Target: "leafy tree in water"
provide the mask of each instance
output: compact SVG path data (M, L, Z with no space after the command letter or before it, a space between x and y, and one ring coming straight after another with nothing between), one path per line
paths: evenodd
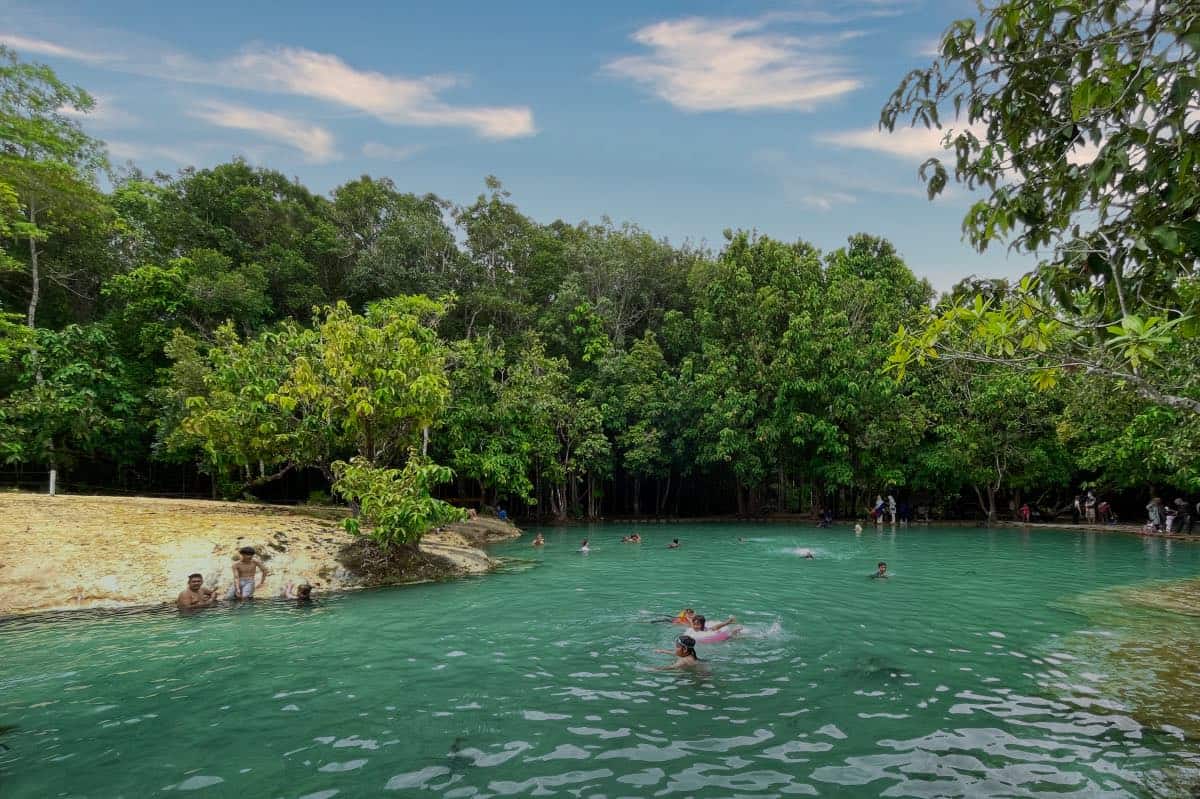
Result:
M1005 239L1018 250L1054 252L1008 296L990 300L980 295L939 311L914 328L899 330L891 363L902 376L907 365L937 357L1010 366L1033 373L1036 386L1049 389L1065 371L1085 373L1134 390L1154 403L1200 414L1200 377L1187 361L1200 325L1200 293L1196 289L1200 259L1200 6L1188 0L1140 3L1129 0L1003 0L981 6L982 21L959 20L944 33L934 65L907 75L882 111L881 125L890 130L906 122L949 128L945 141L953 150L954 178L988 195L973 205L962 223L967 237L979 249ZM931 196L944 190L950 174L939 159L930 159L921 168Z

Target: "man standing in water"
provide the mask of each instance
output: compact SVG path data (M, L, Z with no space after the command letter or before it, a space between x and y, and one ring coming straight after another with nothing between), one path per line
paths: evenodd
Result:
M188 576L187 588L177 596L177 606L182 609L206 607L210 607L216 604L218 600L214 589L203 588L203 576L197 572Z

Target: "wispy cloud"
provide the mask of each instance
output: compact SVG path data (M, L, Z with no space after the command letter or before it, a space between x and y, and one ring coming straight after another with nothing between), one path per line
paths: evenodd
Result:
M137 116L120 108L111 97L104 95L94 95L94 107L89 112L81 112L70 106L63 106L58 109L59 113L89 123L98 127L109 129L126 128L138 125L141 121Z
M207 101L189 111L189 115L220 127L249 131L271 140L281 142L300 151L308 162L323 163L338 158L333 135L317 125L310 125L289 116L218 101Z
M911 185L899 185L876 174L863 174L851 164L838 165L801 157L797 154L775 149L762 149L751 154L750 163L762 174L776 181L789 201L821 211L830 211L837 207L857 203L861 198L875 196L900 197L920 200L925 198L925 192L915 182Z
M221 86L227 88L307 97L368 114L390 125L465 128L487 139L510 139L536 134L532 109L522 105L456 105L442 98L443 93L462 84L458 77L438 75L407 77L356 68L336 55L301 48L252 46L228 58L207 60L153 43L140 42L140 46L126 48L134 55L126 56L10 34L0 34L0 41L18 50L100 65L113 70L177 82Z
M820 134L815 138L819 142L837 147L878 152L905 159L912 159L945 156L947 152L942 143L948 131L931 128L914 127L912 128L899 128L893 132L872 128L852 130ZM976 135L980 135L982 131L976 131Z
M623 57L606 64L607 72L634 81L680 109L692 111L807 110L859 88L862 84L836 50L836 45L854 32L799 37L769 30L770 19L716 19L693 17L654 23L636 31L631 39L649 50L649 54Z
M800 199L801 203L821 211L831 211L834 207L855 203L857 198L849 193L833 191L834 192L804 194Z
M280 48L271 50L255 49L245 51L224 65L239 82L246 81L248 87L316 98L364 112L388 123L399 125L465 127L486 138L503 139L527 136L536 132L532 111L527 107L481 106L453 106L441 100L438 93L457 85L458 81L450 76L431 76L412 79L355 69L336 56L298 48Z
M365 156L382 160L395 161L403 161L412 157L424 148L420 145L406 145L400 146L388 145L376 142L368 142L362 146L361 152Z
M115 56L101 52L84 50L65 46L42 39L29 37L6 33L0 33L0 44L6 45L19 53L62 58L89 63L99 63L114 60Z
M156 158L173 162L182 166L197 164L197 159L194 154L184 149L160 145L130 142L119 140L111 140L106 143L110 155L117 160L137 161L147 158Z

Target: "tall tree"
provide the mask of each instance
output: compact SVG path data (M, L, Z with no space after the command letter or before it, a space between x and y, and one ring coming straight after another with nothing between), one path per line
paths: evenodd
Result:
M0 44L0 184L8 185L4 192L10 200L14 191L21 212L16 222L9 216L8 232L26 243L30 274L27 325L35 328L43 275L39 244L68 223L73 215L93 214L105 206L95 187L96 172L107 165L101 143L84 134L77 120L66 115L65 110L84 114L93 108L94 101L84 89L63 83L48 66L22 62L14 51Z

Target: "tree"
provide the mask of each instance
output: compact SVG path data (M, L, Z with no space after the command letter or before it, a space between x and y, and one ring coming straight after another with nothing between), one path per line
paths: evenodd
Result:
M411 451L403 469L381 469L358 457L352 458L350 462L340 461L334 464L336 491L360 509L357 516L344 522L348 531L356 535L367 535L382 548L387 549L396 546L414 547L425 532L434 527L462 520L466 517L466 512L433 497L430 492L437 484L448 482L453 475L449 469L432 463L417 453ZM366 521L371 527L367 530L363 529L361 521Z
M12 369L11 389L0 401L0 459L8 463L50 463L69 466L81 458L106 457L121 462L134 451L124 439L135 434L139 395L126 365L115 350L108 331L103 325L69 326L59 331L38 328L8 342L17 345L7 352L18 357L17 363L3 364Z
M219 328L215 342L202 354L196 340L177 334L168 349L173 360L171 390L164 392L162 417L166 445L172 452L199 450L215 476L247 487L273 480L296 468L317 468L330 480L335 479L334 463L351 454L373 468L385 468L401 458L443 411L448 395L441 345L431 327L443 308L429 299L403 297L374 304L365 315L354 314L344 302L321 311L310 330L290 321L243 342L230 323Z
M891 364L902 375L906 366L935 357L999 364L1033 373L1040 389L1051 388L1064 372L1086 372L1112 383L1128 385L1155 403L1200 414L1200 380L1179 359L1178 342L1192 340L1200 330L1198 276L1200 257L1200 7L1188 0L1061 2L1002 0L981 8L983 21L959 20L944 33L934 65L908 74L882 111L881 125L890 131L907 120L927 126L955 125L944 141L953 148L955 179L988 193L971 207L962 224L968 238L978 249L1003 239L1020 250L1053 249L1053 253L1009 295L990 301L979 295L933 313L914 329L899 330ZM932 197L945 189L949 174L938 158L920 168Z
M77 122L63 112L87 113L95 103L84 89L63 83L48 66L21 62L16 53L0 44L0 185L5 187L0 193L10 210L5 225L10 235L27 242L30 292L27 310L27 326L35 328L43 274L38 245L75 216L94 214L105 207L94 185L96 172L107 165L101 144L84 133ZM15 220L11 214L13 193L21 211Z

